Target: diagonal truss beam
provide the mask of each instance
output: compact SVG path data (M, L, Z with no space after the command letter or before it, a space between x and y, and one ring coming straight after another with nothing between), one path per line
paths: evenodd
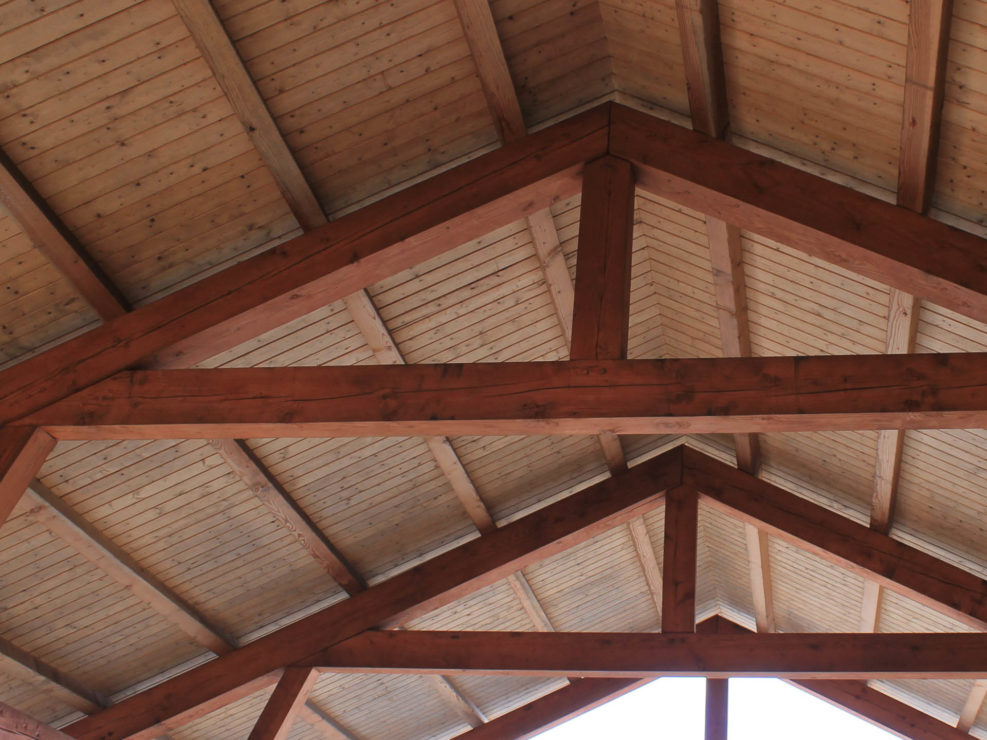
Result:
M987 254L983 239L778 162L616 104L612 113L610 153L638 163L638 187L859 273L981 321L987 321ZM937 244L937 250L928 250L929 243Z
M55 444L55 440L43 429L27 426L0 427L0 527L5 522L36 475Z
M399 623L433 610L508 576L521 568L562 551L629 520L661 504L663 491L678 484L681 473L681 450L674 450L505 526L487 536L465 544L352 597L283 628L244 647L125 700L111 708L73 724L68 731L78 738L120 737L140 733L150 733L216 702L245 684L259 679L368 628Z
M884 587L906 596L979 630L987 629L987 581L766 482L737 470L706 455L687 448L684 452L684 480L697 488L705 503L743 521L756 524L770 534L811 552L826 560L878 582Z
M586 112L455 168L236 265L0 372L0 400L4 422L36 409L178 342L170 359L190 364L294 318L505 224L579 190L578 172L583 161L605 152L609 107Z
M544 362L358 367L294 367L124 372L60 402L25 420L62 439L176 438L470 434L593 434L602 430L633 434L912 428L979 428L987 425L987 353L956 353L952 354Z
M22 738L31 738L35 740L73 740L70 736L36 720L28 715L8 705L0 703L0 738L8 738L12 740L18 740Z

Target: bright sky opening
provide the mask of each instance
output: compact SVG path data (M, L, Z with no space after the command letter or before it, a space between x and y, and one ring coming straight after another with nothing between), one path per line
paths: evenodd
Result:
M855 740L893 740L895 736L778 679L730 679L729 691L728 740L790 740L793 736L803 740L831 740L838 737ZM705 680L701 678L664 678L651 683L538 736L538 740L599 740L603 738L619 738L623 740L639 740L661 738L671 740L704 740Z

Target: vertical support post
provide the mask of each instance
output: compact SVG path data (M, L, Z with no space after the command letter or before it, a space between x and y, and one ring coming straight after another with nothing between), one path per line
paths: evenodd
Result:
M633 231L634 179L633 166L626 160L607 155L587 163L584 171L578 244L572 339L570 355L572 359L621 359L626 357L629 326L631 255Z
M706 679L705 733L705 740L727 740L728 710L728 689L729 683L728 679Z
M690 633L695 631L695 613L698 519L698 496L695 489L687 486L680 486L666 491L663 569L662 633Z

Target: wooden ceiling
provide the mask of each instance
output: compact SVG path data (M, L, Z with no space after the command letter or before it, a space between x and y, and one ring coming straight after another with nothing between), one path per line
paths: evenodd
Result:
M710 675L710 712L723 711L725 676L755 672L784 676L908 738L987 737L987 241L987 1L935 0L812 3L807 0L420 0L387 3L364 0L9 0L0 4L0 534L0 730L39 738L521 738L662 674Z

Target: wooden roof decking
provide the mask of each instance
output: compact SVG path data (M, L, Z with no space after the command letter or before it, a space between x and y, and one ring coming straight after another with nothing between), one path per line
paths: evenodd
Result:
M493 47L489 28L464 29L453 0L406 3L218 0L212 5L275 127L247 114L232 57L221 58L219 76L201 54L202 14L190 0L55 1L42 8L13 0L0 7L0 146L42 201L40 215L19 201L16 217L0 209L2 361L12 365L130 308L146 304L321 223L490 150L503 141L610 97L683 124L690 112L679 27L695 9L688 3L500 0L490 3ZM91 530L69 542L56 533L51 507L25 497L0 532L0 636L37 662L33 671L4 657L0 699L47 721L64 720L93 702L116 701L152 682L347 597L300 533L205 440L59 442L38 477ZM592 436L456 436L449 438L253 438L245 441L259 471L291 498L358 577L375 585L448 549L606 477L613 450ZM548 221L522 218L365 286L370 310L339 299L309 306L194 359L202 368L565 360L570 330L557 297L573 290L581 203L578 194L552 202ZM908 3L721 2L719 13L731 141L892 201L899 179L903 101L908 96ZM649 631L658 629L664 519L659 509L429 614L410 621L410 629L519 629ZM889 350L895 277L863 276L746 229L739 240L752 355L879 354ZM780 631L856 631L870 598L865 579L702 503L699 512L697 617L721 614L750 627L769 618ZM723 357L717 281L703 214L655 194L646 181L635 197L628 357ZM449 737L564 686L562 679L462 676L443 686L422 677L323 673L290 737ZM980 576L987 573L983 430L904 431L897 501L890 523L892 536ZM955 0L946 59L943 118L932 215L982 236L986 176L987 3ZM761 433L761 477L865 525L871 515L875 466L887 455L877 431ZM873 681L874 687L978 736L987 738L987 709L973 680ZM96 310L39 250L58 222L99 265L120 297ZM916 352L987 351L987 325L923 299L917 309ZM168 731L171 738L247 737L278 679L264 676L243 698ZM889 589L878 591L878 631L967 631L971 628ZM279 134L315 200L315 211L262 153ZM519 103L491 96L481 55L501 50ZM671 435L624 437L622 453L633 464L683 440ZM733 464L733 438L703 434L689 443ZM557 233L570 285L550 269L545 225ZM764 563L751 559L752 536L763 545ZM764 581L772 590L763 604L756 594ZM149 602L144 578L161 589ZM110 550L125 563L107 566Z

